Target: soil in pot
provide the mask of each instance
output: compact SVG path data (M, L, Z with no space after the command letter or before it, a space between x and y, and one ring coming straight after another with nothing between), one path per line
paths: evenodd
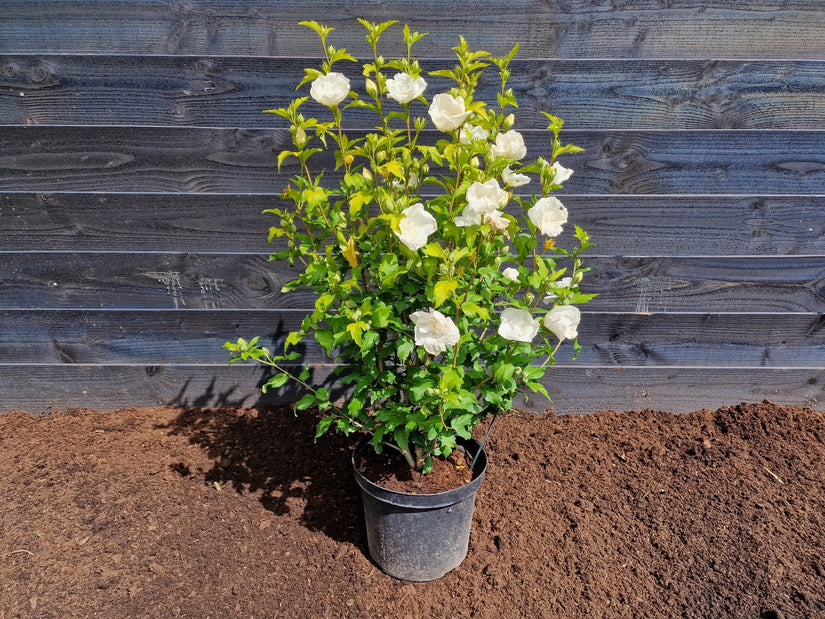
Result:
M385 488L398 492L413 494L433 494L455 489L470 482L473 478L470 469L471 462L462 450L456 450L446 459L434 458L432 471L424 474L411 468L404 458L389 448L385 448L380 455L369 449L365 450L359 464L359 470L369 480Z

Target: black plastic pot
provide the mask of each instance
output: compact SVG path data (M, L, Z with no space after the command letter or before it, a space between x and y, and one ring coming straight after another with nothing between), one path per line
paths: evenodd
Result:
M476 461L471 482L457 489L435 494L407 494L386 489L365 478L358 470L357 464L363 451L369 447L365 440L354 451L352 459L356 480L362 492L370 556L384 572L398 579L412 581L427 581L437 579L461 564L467 553L476 493L483 481L487 465L487 456L483 449ZM472 459L480 448L477 441L459 439L459 443Z

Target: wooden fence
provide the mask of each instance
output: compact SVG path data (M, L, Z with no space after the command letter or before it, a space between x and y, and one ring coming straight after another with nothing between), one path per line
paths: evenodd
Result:
M66 2L0 0L0 365L0 411L19 407L38 413L74 406L109 407L155 404L214 406L257 403L262 372L253 366L228 366L223 341L261 333L277 344L297 325L312 299L279 294L289 274L267 262L266 230L272 222L261 211L276 204L290 169L277 173L274 160L289 138L278 118L259 113L294 97L293 85L320 52L316 36L296 23L311 18L338 28L331 40L359 55L367 52L356 17L379 21L395 19L429 35L418 48L429 59L449 57L460 33L474 46L502 54L521 41L511 83L520 98L519 121L533 154L544 148L541 109L565 118L566 139L587 149L565 162L577 172L559 196L596 241L587 289L602 295L587 306L579 336L584 349L575 364L561 359L546 381L559 413L649 407L683 411L763 399L822 408L825 374L825 8L820 1L580 0L312 2L257 0L110 0ZM322 377L330 369L311 347L305 355Z

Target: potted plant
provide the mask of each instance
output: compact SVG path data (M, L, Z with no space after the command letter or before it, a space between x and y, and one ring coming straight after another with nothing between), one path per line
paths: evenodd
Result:
M464 448L472 457L475 479L453 497L447 492L423 496L385 491L362 476L357 466L361 450L355 450L356 477L364 492L371 555L386 572L411 581L436 578L459 564L466 554L475 491L482 480L487 457L470 433L485 418L510 409L517 394L527 391L549 396L541 381L563 341L570 340L577 355L578 306L593 297L578 290L585 273L580 254L591 245L588 234L576 225L566 242L555 243L565 231L568 211L553 194L572 173L557 158L582 149L560 142L562 120L546 113L550 138L542 155L528 160L524 137L514 128L516 99L508 81L516 46L503 58L470 49L463 37L455 48L456 65L425 73L411 50L424 35L403 27L406 56L387 60L379 53L379 40L394 21L376 24L361 20L373 57L358 66L364 80L356 90L346 75L356 58L326 42L333 29L314 22L301 22L319 34L326 58L319 69L307 69L299 87L310 84L309 96L298 97L285 108L266 110L287 120L293 145L278 155L278 168L288 161L298 166L282 197L291 204L266 210L277 218L268 238L286 245L270 257L296 267L297 275L282 291L315 290L314 309L286 339L285 352L277 354L260 345L258 337L226 343L231 361L254 360L275 369L262 389L278 389L291 380L306 389L295 409L318 408L324 415L317 427L317 437L333 428L345 434L363 433L368 437L362 446L380 453L388 449L404 458L410 468L427 473L436 461ZM300 355L294 348L310 337L335 361L335 382L349 388L345 403L335 401L327 387L313 384L309 368L293 370ZM497 68L499 86L495 102L476 99L482 74ZM458 511L463 519L451 532L437 533L421 513L439 521ZM346 118L370 116L368 131ZM428 99L429 79L442 87ZM443 551L457 534L456 548Z

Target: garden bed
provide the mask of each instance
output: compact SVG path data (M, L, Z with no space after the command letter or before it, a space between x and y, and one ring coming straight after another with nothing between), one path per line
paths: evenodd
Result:
M351 442L339 436L322 437L313 447L313 416L294 417L288 407L235 410L130 409L108 412L72 410L41 418L18 412L0 415L0 617L198 617L297 617L500 617L825 618L825 414L807 408L776 406L767 402L678 415L657 411L604 412L586 416L511 414L497 421L487 447L491 466L478 496L469 553L463 565L438 581L414 584L397 581L381 573L368 558L360 497L349 464Z

